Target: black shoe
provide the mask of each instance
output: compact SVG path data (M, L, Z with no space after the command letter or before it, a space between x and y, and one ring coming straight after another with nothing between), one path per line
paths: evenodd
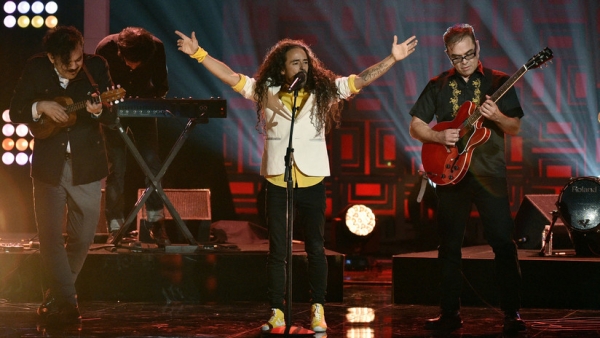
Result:
M432 319L428 319L425 324L425 329L428 330L438 331L451 332L456 330L462 327L463 322L459 312L451 313L450 314L444 313L437 317Z
M38 307L37 312L37 313L42 319L46 318L49 313L53 313L58 311L59 307L59 303L57 299L52 295L50 289L46 290L42 304Z
M503 327L503 332L508 333L515 333L519 332L526 331L526 323L522 320L518 311L512 311L510 312L505 312Z
M53 296L49 290L47 290L42 304L38 307L37 312L42 322L49 326L61 326L71 324L81 324L81 316L77 305Z
M149 222L152 226L149 232L150 232L150 237L155 241L159 248L160 247L165 247L166 245L170 245L171 243L166 232L165 226L163 221L160 221L156 222Z

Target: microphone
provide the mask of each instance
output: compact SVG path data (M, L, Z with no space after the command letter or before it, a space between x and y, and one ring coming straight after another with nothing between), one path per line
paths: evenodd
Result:
M303 71L299 71L295 76L293 81L291 85L289 86L288 91L289 92L295 91L301 89L306 83L307 77L305 72Z

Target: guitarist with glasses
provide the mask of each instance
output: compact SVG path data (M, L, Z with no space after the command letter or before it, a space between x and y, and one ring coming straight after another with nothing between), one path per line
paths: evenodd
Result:
M32 131L35 141L32 158L31 173L34 191L34 207L43 269L49 286L37 311L42 324L55 325L78 324L81 320L77 300L75 282L87 256L89 248L93 241L100 214L101 192L101 180L109 174L105 148L100 127L101 123L114 123L116 117L107 104L115 99L96 92L113 86L106 61L99 56L84 54L83 49L84 42L82 34L72 26L60 26L48 31L43 40L45 52L29 59L17 84L11 101L9 113L12 123L27 123ZM63 224L66 216L66 245L63 236ZM68 211L65 216L65 206Z
M513 234L514 223L510 211L506 170L504 134L515 135L520 131L520 119L524 115L514 88L510 88L499 100L495 101L490 97L510 77L500 71L484 68L480 60L480 44L476 39L473 27L467 24L457 24L447 29L443 36L445 51L453 67L430 80L411 110L410 136L426 144L435 144L443 149L442 154L454 152L458 146L461 156L470 156L464 172L452 162L447 165L450 171L438 174L425 171L427 175L433 182L438 182L435 189L438 200L437 219L440 242L437 253L441 268L440 301L441 312L437 318L426 320L425 329L450 332L463 326L459 310L463 275L461 269L461 252L466 226L474 203L477 208L484 228L485 237L495 253L496 283L499 288L500 307L504 314L503 331L508 332L524 331L526 327L519 314L521 274ZM478 107L481 125L476 128L471 137L461 130L461 123L467 118L474 107ZM438 155L423 151L423 164L440 160L426 157ZM435 118L442 128L428 125ZM455 122L447 125L439 123Z

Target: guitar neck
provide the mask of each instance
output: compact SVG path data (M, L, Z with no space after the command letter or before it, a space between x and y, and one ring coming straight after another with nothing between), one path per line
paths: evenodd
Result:
M68 113L75 112L86 107L86 105L87 99L86 101L82 101L68 105L65 108L66 112ZM90 100L93 103L99 103L101 102L99 98L100 97L91 97Z
M527 66L523 66L514 74L498 89L494 92L490 98L492 101L497 102L508 90L514 86L514 84L529 70L525 67ZM481 116L480 107L476 107L478 108L465 120L465 126L473 126Z

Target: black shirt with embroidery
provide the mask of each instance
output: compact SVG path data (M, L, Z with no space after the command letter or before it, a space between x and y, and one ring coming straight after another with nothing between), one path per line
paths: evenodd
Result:
M486 68L479 62L477 71L472 74L467 82L453 68L431 79L410 111L411 115L429 123L436 117L437 122L453 121L461 105L467 101L471 101L478 106L485 101L485 95L491 96L509 77L506 73ZM480 176L506 177L506 170L504 132L494 122L485 120L482 126L491 129L491 136L488 141L474 149L471 164L469 170L473 175ZM503 114L509 117L521 118L524 114L519 102L514 86L508 90L496 103Z

